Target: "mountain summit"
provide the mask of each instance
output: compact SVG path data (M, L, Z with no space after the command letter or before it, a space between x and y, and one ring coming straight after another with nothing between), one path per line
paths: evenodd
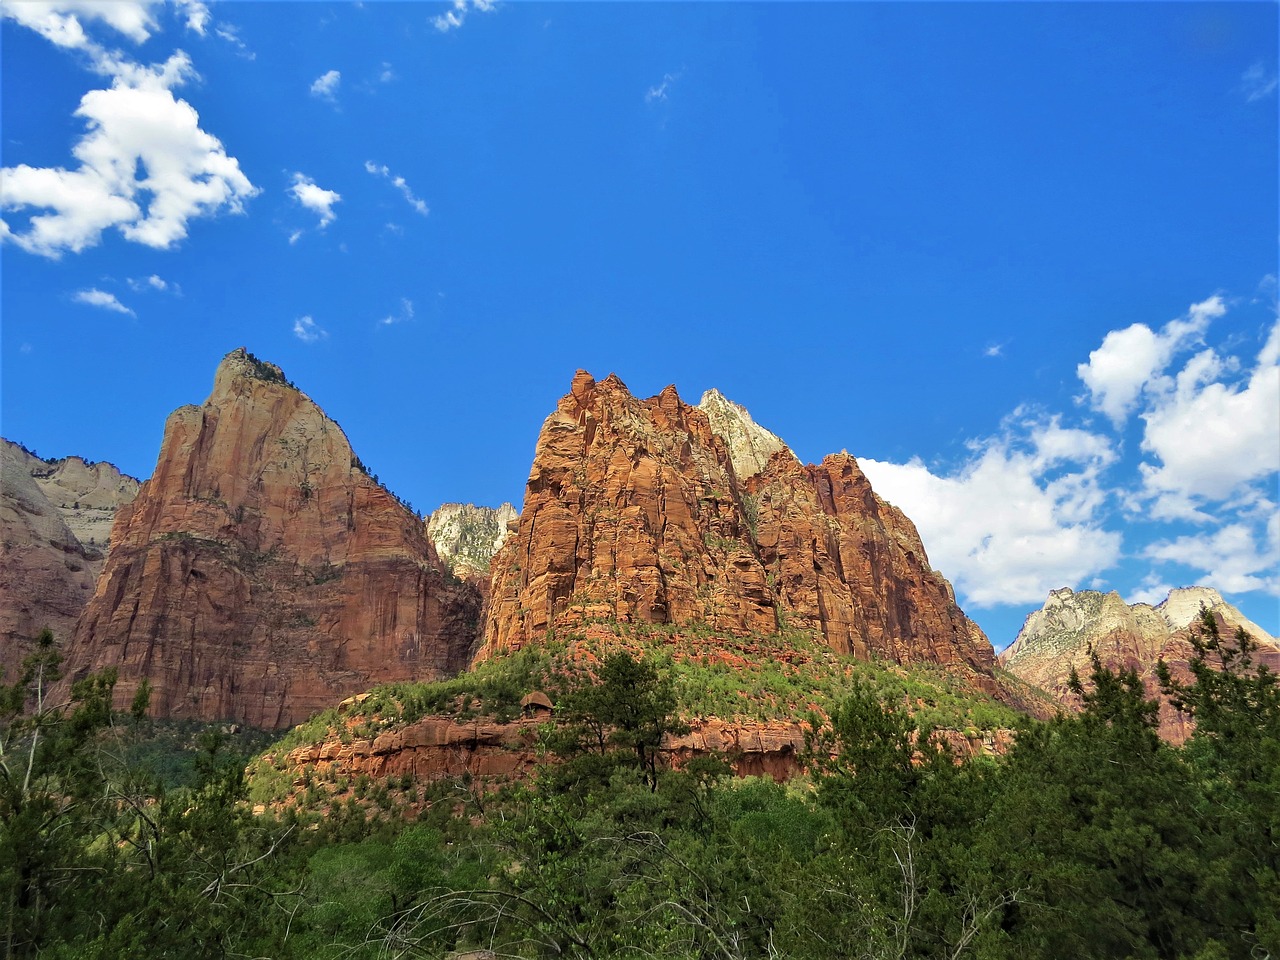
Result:
M959 610L949 583L931 567L914 526L902 513L876 496L853 456L829 456L819 465L803 466L779 438L755 424L745 410L711 391L697 408L684 403L673 386L646 400L636 399L616 375L600 381L579 370L568 393L542 426L517 528L495 557L483 655L536 641L548 631L590 619L682 625L701 623L732 634L771 633L784 626L816 630L838 652L905 662L934 662L958 669L992 690L993 651L982 631Z
M242 348L227 355L217 368L213 391L202 406L182 406L169 417L154 474L117 518L110 555L67 653L70 676L107 667L119 667L118 701L126 705L143 678L152 685L152 710L162 716L240 720L263 728L291 724L381 681L442 678L466 667L475 644L480 600L478 590L452 580L430 543L422 521L365 472L341 428L286 378L279 367L259 360Z

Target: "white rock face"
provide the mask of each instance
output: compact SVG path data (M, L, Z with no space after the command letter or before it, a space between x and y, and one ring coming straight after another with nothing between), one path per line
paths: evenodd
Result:
M120 472L114 465L104 462L87 462L79 457L70 457L49 463L40 463L31 469L33 477L47 498L56 508L71 531L81 543L90 548L106 550L116 510L136 497L140 486L139 481Z
M1225 621L1233 627L1241 627L1255 639L1274 640L1265 630L1245 617L1238 609L1226 602L1217 590L1205 587L1173 588L1166 600L1154 608L1173 629L1180 629L1189 625L1199 617L1202 606L1213 612L1221 613Z
M726 442L735 473L740 480L753 476L761 472L772 455L782 450L790 451L784 442L771 432L755 423L745 408L727 399L713 388L705 392L698 407L708 418L712 431Z
M518 511L508 502L495 509L465 504L443 504L427 518L427 532L441 558L457 572L488 573L492 558L509 534L508 525L519 517Z

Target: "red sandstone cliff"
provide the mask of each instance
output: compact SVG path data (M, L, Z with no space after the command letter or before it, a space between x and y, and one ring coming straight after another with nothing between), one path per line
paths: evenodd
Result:
M672 386L646 401L633 397L616 375L599 382L583 371L542 428L517 529L495 557L482 656L540 639L549 630L596 617L615 618L620 622L680 623L705 622L722 632L770 633L785 625L816 629L835 650L908 662L934 662L958 669L984 689L994 690L992 648L981 631L957 607L949 583L930 566L913 524L899 511L876 496L852 456L830 456L817 466L803 466L776 438L747 421L725 424L727 405L715 394L709 413L683 403Z
M477 639L479 591L450 579L425 534L423 522L362 471L342 430L275 368L239 349L224 357L204 406L184 406L170 415L155 472L116 520L110 557L68 650L69 675L109 667L118 667L117 702L126 706L144 677L152 683L151 712L158 716L238 720L265 728L289 725L381 681L441 678L466 667Z

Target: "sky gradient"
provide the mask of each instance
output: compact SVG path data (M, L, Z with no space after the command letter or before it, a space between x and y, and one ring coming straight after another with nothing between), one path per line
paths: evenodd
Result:
M955 583L960 603L1001 648L1054 587L1116 589L1128 600L1159 601L1170 586L1213 585L1271 633L1280 632L1280 335L1277 331L1277 8L1276 4L178 3L51 1L3 6L0 432L43 455L107 459L142 479L151 473L169 411L206 398L219 357L239 345L276 364L343 426L364 463L422 512L449 501L520 504L538 430L578 369L617 374L641 397L674 383L689 403L716 386L811 462L843 448L859 458L878 492L916 520L933 564Z

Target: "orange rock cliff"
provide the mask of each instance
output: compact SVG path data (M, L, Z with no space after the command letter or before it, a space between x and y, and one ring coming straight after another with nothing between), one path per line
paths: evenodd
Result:
M537 641L548 631L594 617L653 623L706 622L719 631L771 633L784 625L816 630L839 652L945 665L969 676L981 688L994 691L992 647L979 628L959 610L949 583L932 568L912 522L876 495L852 456L829 456L818 466L803 466L781 442L712 392L699 408L683 403L672 386L649 400L637 400L615 375L599 382L580 370L570 390L542 427L517 528L494 558L482 656Z
M168 420L155 472L117 518L107 563L67 650L67 672L72 678L103 667L118 667L117 703L125 707L144 678L152 684L151 711L158 716L237 720L261 727L287 726L379 682L447 677L467 667L477 640L480 592L449 577L426 535L423 522L362 471L341 428L271 365L239 349L222 359L208 401L176 410Z

